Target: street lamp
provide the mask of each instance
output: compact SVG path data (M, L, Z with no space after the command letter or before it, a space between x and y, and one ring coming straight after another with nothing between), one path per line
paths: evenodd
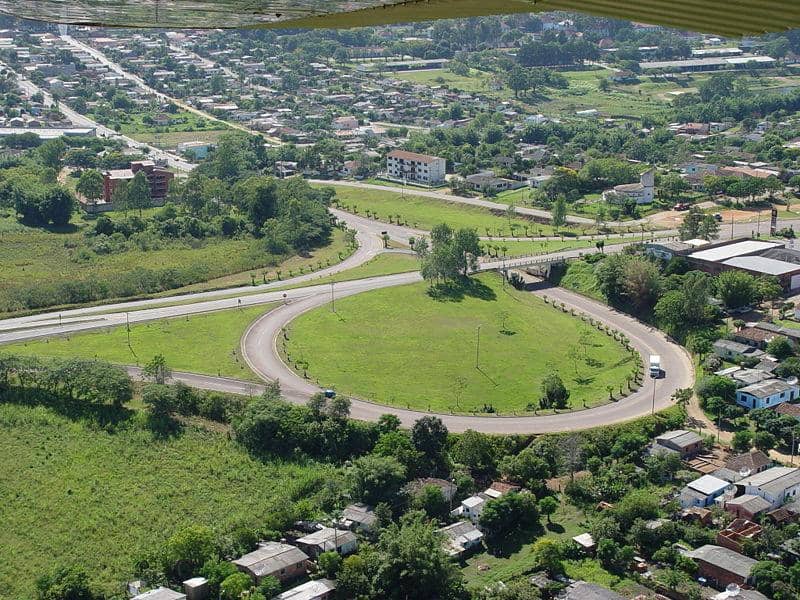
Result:
M480 323L477 327L476 348L475 368L478 369L479 367L479 361L480 339L480 331L481 327Z

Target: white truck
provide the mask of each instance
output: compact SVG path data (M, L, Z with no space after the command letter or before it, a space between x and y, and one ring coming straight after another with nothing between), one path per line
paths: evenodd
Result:
M659 378L662 372L661 369L661 361L659 355L650 355L649 362L649 373L651 378Z

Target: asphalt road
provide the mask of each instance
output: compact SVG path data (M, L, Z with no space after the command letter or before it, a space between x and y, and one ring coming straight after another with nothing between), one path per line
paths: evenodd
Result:
M294 299L309 293L307 289L301 288L279 292L271 291L276 288L303 283L313 284L314 280L352 269L370 260L384 251L376 226L368 227L359 221L350 219L348 213L342 213L342 220L355 230L359 246L354 253L341 262L330 267L286 280L253 286L247 286L138 300L44 313L0 320L0 344L78 332L85 330L187 315ZM345 283L337 283L337 288Z
M129 147L142 151L154 159L160 159L166 161L169 166L178 170L186 172L190 171L197 166L193 163L189 162L177 155L155 148L126 136L122 135L82 114L75 111L62 102L58 101L48 92L20 74L16 73L17 83L19 87L29 95L41 93L47 104L56 104L61 113L65 115L74 126L81 127L88 127L95 128L99 136L117 139L121 141ZM7 65L0 64L10 69Z

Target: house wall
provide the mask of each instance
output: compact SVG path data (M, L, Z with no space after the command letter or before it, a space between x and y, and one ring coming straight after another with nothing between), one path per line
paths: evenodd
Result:
M731 573L712 564L708 563L701 559L695 559L698 565L698 571L699 575L716 583L717 587L722 588L731 583L735 583L739 585L744 585L750 582L750 578L744 578L734 573Z
M442 158L437 158L429 162L402 159L389 156L387 158L387 171L390 176L411 181L417 181L428 184L437 183L444 180L446 169L446 160Z
M757 397L737 389L736 396L736 403L748 409L767 408L773 407L788 401L796 399L799 392L797 387L777 394L770 395L764 398Z

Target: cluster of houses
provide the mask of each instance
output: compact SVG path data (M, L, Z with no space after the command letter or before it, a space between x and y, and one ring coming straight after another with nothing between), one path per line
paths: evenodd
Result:
M305 535L289 540L260 542L255 550L231 561L238 570L250 576L256 586L266 577L274 577L284 585L307 578L311 564L324 552L336 552L344 557L357 551L360 535L371 535L376 530L378 519L372 507L362 503L355 503L345 507L334 526L302 522L295 525L306 530ZM458 558L481 546L484 535L477 525L484 503L520 487L501 482L495 482L483 492L465 499L451 513L456 522L440 528L444 550L451 557ZM132 600L208 600L208 581L201 576L184 581L182 593L162 586L139 594L141 583L135 581L131 590ZM335 582L327 579L313 579L291 588L277 596L277 600L329 600L335 591ZM412 497L427 486L434 486L441 490L444 499L452 505L457 489L454 483L439 478L420 478L408 483L404 491Z
M670 453L680 457L686 466L702 474L697 478L689 482L674 495L680 506L680 512L674 518L689 522L694 521L710 526L713 520L712 507L717 507L731 515L731 520L716 533L715 543L703 545L693 550L680 545L677 550L697 563L699 581L711 584L719 589L741 589L743 597L764 600L765 596L751 589L754 583L752 570L757 561L743 554L746 544L758 539L764 532L763 521L779 524L796 521L800 515L800 503L795 502L800 492L800 469L793 467L773 466L772 460L763 452L755 450L720 461L716 455L704 454L704 440L694 431L678 430L667 432L657 437L648 449L649 454ZM589 532L573 537L574 543L585 553L593 554L597 544ZM646 522L648 528L657 529L667 522L664 518ZM643 572L648 568L645 560L635 556L636 567ZM782 551L790 562L794 547L789 543ZM600 503L598 511L614 507L607 503Z

